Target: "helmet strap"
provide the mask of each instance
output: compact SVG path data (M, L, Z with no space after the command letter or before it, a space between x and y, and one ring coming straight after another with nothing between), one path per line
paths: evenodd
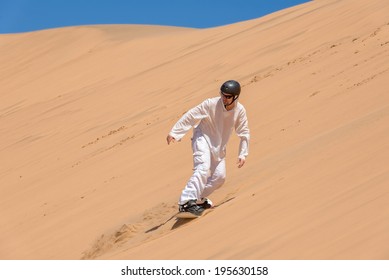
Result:
M226 107L231 105L238 99L239 95L240 94L234 96L232 101L230 101L232 102L226 105L225 106L224 104L225 108L228 108Z

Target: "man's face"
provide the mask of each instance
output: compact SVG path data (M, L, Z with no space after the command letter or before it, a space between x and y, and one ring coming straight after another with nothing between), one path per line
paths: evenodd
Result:
M230 105L232 103L233 99L234 96L223 92L220 92L222 97L223 103L226 106Z

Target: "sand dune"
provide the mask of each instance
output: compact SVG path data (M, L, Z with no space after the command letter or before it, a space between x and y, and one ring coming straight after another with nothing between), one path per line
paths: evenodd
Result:
M81 26L10 35L0 35L0 194L0 259L389 259L389 93L389 3L385 0L336 0L308 2L258 19L210 29L196 29L150 26ZM218 205L200 219L185 223L174 218L178 196L191 173L190 135L174 145L166 145L165 138L171 127L185 111L208 97L217 95L221 83L228 79L238 79L244 87L240 100L247 109L252 137L249 159L243 169L235 167L239 139L233 136L228 147L227 183L210 197Z

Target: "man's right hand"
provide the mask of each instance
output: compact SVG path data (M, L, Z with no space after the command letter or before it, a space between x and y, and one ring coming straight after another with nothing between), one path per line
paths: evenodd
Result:
M167 139L167 144L169 145L172 141L174 143L175 142L175 138L170 135L168 135L166 139Z

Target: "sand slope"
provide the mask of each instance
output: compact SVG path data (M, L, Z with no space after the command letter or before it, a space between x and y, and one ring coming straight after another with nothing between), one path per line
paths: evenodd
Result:
M389 259L389 93L389 3L385 0L332 1L314 1L254 20L205 30L150 26L84 26L0 36L0 213L0 259L354 259ZM200 219L185 224L174 218L178 196L191 172L190 134L182 142L167 146L165 140L166 134L184 112L205 98L217 95L220 84L227 79L238 79L244 87L240 100L247 108L252 136L250 155L243 169L235 167L238 144L236 136L229 142L227 183L211 197L218 206Z

